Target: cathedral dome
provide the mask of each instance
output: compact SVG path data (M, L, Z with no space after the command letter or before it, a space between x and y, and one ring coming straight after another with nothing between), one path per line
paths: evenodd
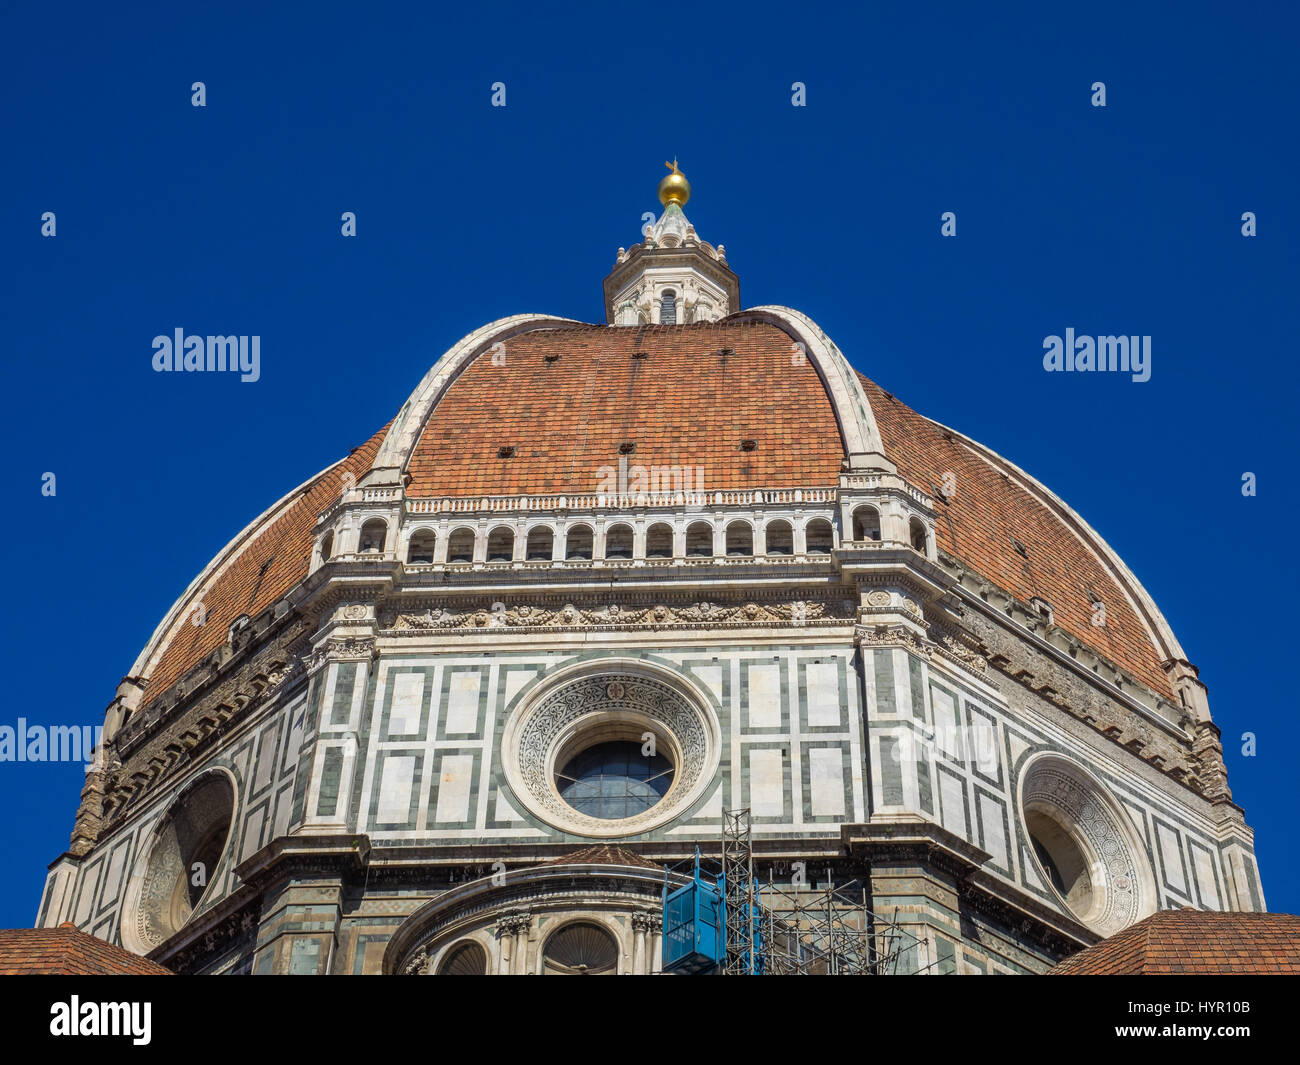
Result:
M472 334L439 361L391 425L280 501L240 534L205 570L169 614L132 673L148 683L143 702L150 703L226 641L229 625L268 610L309 575L316 519L375 470L397 468L409 506L439 512L489 500L540 497L614 508L621 468L625 495L642 470L647 487L697 489L709 496L834 492L851 465L844 414L815 359L803 357L804 333L821 334L803 315L743 312L706 324L621 328L526 316L492 324ZM929 496L939 518L933 525L937 549L950 564L1010 596L1028 612L1050 610L1052 623L1161 699L1174 699L1167 664L1184 656L1161 614L1122 562L1076 513L1033 478L987 448L923 416L861 374L852 375L871 425L878 434L881 463ZM188 622L199 601L207 612L204 626ZM1105 625L1095 625L1096 603L1104 603Z
M41 915L51 928L71 916L180 971L604 974L707 970L722 959L687 950L681 909L664 898L695 883L683 869L720 840L752 835L754 872L802 897L804 868L841 885L865 874L880 899L894 896L898 876L958 877L966 971L1034 971L1165 906L1263 909L1249 828L1233 803L1205 690L1154 602L1103 539L1058 496L996 452L916 411L866 377L807 314L779 305L745 308L724 251L701 240L683 210L690 189L673 166L661 214L604 280L604 324L522 313L482 325L437 357L389 423L349 454L281 498L234 538L173 604L110 703L67 853L51 866ZM360 903L325 928L319 906L279 947L281 885L304 869ZM938 971L955 971L949 908L908 915L914 942L936 942Z

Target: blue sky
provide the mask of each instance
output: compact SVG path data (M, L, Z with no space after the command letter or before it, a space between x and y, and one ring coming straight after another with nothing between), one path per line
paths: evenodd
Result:
M763 5L650 8L508 5L434 12L428 5L135 6L130 10L48 3L9 5L0 19L0 87L4 126L0 216L7 523L12 532L3 639L10 657L1 723L94 724L172 600L247 520L385 424L441 352L483 322L521 311L602 320L600 283L620 245L634 244L667 159L677 155L695 190L687 212L704 239L725 243L746 304L783 303L810 313L862 371L917 409L988 444L1046 482L1107 538L1150 590L1208 685L1235 796L1253 827L1269 908L1300 912L1300 865L1293 832L1300 719L1288 660L1297 594L1295 356L1297 261L1296 17L1247 4L1134 9L1132 5ZM0 927L32 924L46 865L66 848L82 780L79 766L0 764L6 878L0 879ZM262 337L261 380L153 373L151 339L175 329ZM1065 331L1152 335L1152 379L1043 372L1042 340ZM340 237L341 212L357 212L358 237ZM957 238L940 237L942 212L957 213ZM1107 84L1107 107L1090 106L1092 82ZM1256 212L1258 236L1241 236L1242 212ZM193 81L207 85L207 107L190 106ZM792 82L807 85L807 107L791 107ZM506 83L507 107L489 106L495 81ZM44 211L56 212L57 236L40 236ZM1241 495L1245 471L1258 475L1258 496ZM57 474L57 496L40 494L45 471ZM1256 756L1242 757L1242 733L1257 735Z

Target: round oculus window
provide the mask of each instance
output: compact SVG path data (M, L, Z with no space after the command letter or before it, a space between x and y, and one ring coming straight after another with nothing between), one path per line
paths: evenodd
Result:
M707 698L688 678L650 663L619 663L623 668L596 671L587 666L561 672L515 709L502 732L502 765L509 786L531 814L567 832L597 838L628 836L655 829L700 802L716 771L721 746L719 726Z
M1062 902L1063 908L1082 923L1103 935L1112 935L1150 913L1154 907L1154 884L1141 846L1124 813L1090 773L1059 755L1045 754L1032 760L1025 769L1021 790L1023 824L1032 859L1027 859L1029 868L1037 867L1035 887Z
M236 805L235 790L228 775L220 770L203 773L176 798L159 821L124 902L122 925L123 944L136 953L146 953L179 931L201 905L218 877L218 870L230 836Z

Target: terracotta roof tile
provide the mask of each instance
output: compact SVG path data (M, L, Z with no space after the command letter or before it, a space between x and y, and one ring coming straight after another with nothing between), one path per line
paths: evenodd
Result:
M961 441L862 377L889 458L897 464L900 474L919 487L932 493L943 486L946 472L955 476L956 491L948 502L936 501L938 546L1026 604L1037 596L1052 606L1054 623L1159 693L1172 698L1168 677L1146 628L1106 566L1041 502ZM1091 593L1100 597L1105 609L1105 626L1094 626ZM1013 540L1026 547L1024 556L1016 550Z
M411 496L465 496L594 492L600 488L603 471L618 468L621 445L635 444L628 466L700 467L704 490L836 485L843 452L833 408L810 359L794 364L791 338L772 325L712 323L673 327L615 328L599 325L531 332L508 341L500 365L487 355L479 357L454 381L426 424L408 465ZM501 447L516 448L511 458L498 457ZM754 440L753 450L742 450L743 440Z
M56 928L0 930L0 975L173 975L170 970L150 960L127 951L81 931L69 922Z
M1049 975L1154 975L1183 973L1206 974L1300 974L1300 916L1268 913L1212 912L1186 908L1160 912L1066 959L1049 971Z

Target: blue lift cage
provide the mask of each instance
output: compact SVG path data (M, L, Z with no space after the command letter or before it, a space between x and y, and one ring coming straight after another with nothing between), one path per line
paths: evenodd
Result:
M721 880L712 884L701 875L698 848L695 856L692 880L669 893L666 870L663 891L663 941L662 970L667 973L692 974L707 972L722 963L726 956L724 899Z

